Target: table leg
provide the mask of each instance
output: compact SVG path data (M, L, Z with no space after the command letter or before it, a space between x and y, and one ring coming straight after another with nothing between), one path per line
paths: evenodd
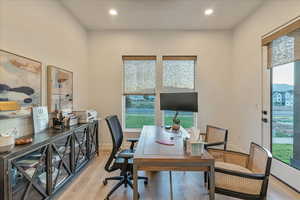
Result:
M209 182L209 198L210 200L214 200L215 198L215 176L214 165L211 165L210 167Z
M169 171L169 175L170 189L170 199L173 200L173 192L172 179L172 171Z
M133 167L133 200L138 200L138 176L137 172L138 173L136 164L134 164Z

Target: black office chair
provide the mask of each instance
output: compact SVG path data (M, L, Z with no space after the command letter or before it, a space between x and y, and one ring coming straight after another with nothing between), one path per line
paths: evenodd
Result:
M121 170L120 176L109 177L104 179L103 184L106 185L108 180L120 180L111 190L106 197L105 200L108 200L111 195L123 184L126 188L128 184L133 189L132 178L133 164L134 146L138 139L136 138L127 139L127 141L131 143L130 149L121 150L120 148L122 144L123 140L123 132L119 121L116 115L105 117L111 134L113 145L112 151L108 160L105 166L105 171L110 172L117 170ZM144 180L144 184L148 183L148 177L138 177L138 179Z

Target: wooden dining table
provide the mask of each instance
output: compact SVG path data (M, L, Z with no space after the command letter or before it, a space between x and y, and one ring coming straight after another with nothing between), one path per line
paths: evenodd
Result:
M136 200L139 198L138 191L138 181L137 179L139 170L148 171L170 171L170 175L172 171L204 171L209 172L209 199L214 200L215 196L215 188L214 165L214 159L205 149L202 155L197 156L193 156L185 150L184 145L183 139L189 133L182 127L178 133L174 133L170 130L165 129L164 127L154 126L144 126L142 130L138 144L136 150L134 154L133 163L133 184L134 190L133 199ZM172 193L171 197L172 200Z

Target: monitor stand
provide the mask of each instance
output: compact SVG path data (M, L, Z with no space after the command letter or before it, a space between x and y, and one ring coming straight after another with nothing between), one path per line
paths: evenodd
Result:
M177 117L179 113L177 110L173 118L173 124L178 124L176 122L178 121Z

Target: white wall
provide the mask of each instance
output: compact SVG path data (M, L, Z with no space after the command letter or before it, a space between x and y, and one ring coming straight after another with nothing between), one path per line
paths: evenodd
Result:
M262 92L261 81L262 83L261 60L261 39L263 35L284 24L300 14L300 0L289 0L281 1L275 0L273 1L269 1L256 11L253 15L249 17L234 30L233 43L233 68L232 72L233 88L233 97L232 97L234 105L232 122L233 143L237 144L243 150L247 152L251 141L257 142L258 144L262 144L261 117L262 103L261 99ZM290 173L283 173L273 166L272 172L283 175L280 177L299 190L300 190L300 181L299 183L300 173L296 170L291 170ZM267 138L269 133L265 132L266 136L263 138ZM276 162L274 158L272 162Z
M231 111L230 107L231 103L231 86L232 34L228 31L100 31L89 33L89 44L90 82L91 80L90 90L92 94L90 103L91 107L96 108L102 117L112 114L118 114L121 120L121 116L122 103L121 99L122 95L122 55L197 55L198 59L196 79L198 79L199 95L199 114L198 121L203 131L207 123L229 128ZM105 121L102 121L101 130L102 137L101 138L103 143L111 143L111 141Z
M88 106L88 93L87 56L87 36L86 32L76 20L60 5L58 1L48 0L0 0L0 48L11 52L41 61L43 64L43 105L46 105L46 66L49 64L64 68L74 72L74 104L76 109ZM0 120L0 131L9 128L17 126L23 134L31 133L32 129L30 120Z
M233 41L233 71L232 69L233 89L234 117L232 121L232 130L235 135L235 143L239 145L241 149L248 150L251 141L261 144L261 111L262 107L261 96L262 92L261 83L261 40L262 36L292 19L300 14L300 1L296 0L276 1L270 1L258 9L253 15L249 17L234 30Z

